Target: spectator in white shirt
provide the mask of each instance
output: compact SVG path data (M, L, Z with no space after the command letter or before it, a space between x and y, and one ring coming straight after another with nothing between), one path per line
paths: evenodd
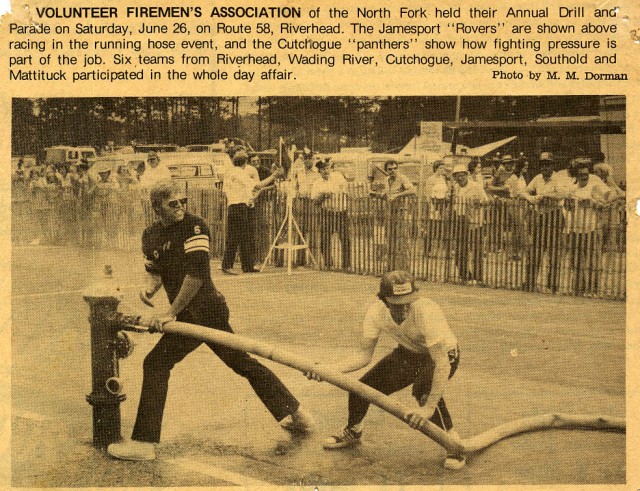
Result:
M576 294L596 294L598 290L598 272L601 248L601 234L598 217L598 209L605 205L611 190L595 176L589 173L590 159L579 159L575 164L575 173L577 182L570 195L565 201L564 211L565 217L565 231L567 243L570 253L570 262L575 275L573 288Z
M456 260L460 281L472 284L482 284L483 268L482 226L484 219L484 212L483 205L489 200L483 188L469 178L468 168L463 164L459 164L454 167L452 174L455 182L453 197L454 225L454 232L456 247ZM473 260L473 268L469 269L469 257L470 253Z
M302 166L296 166L295 164L292 170L292 174L296 184L297 192L297 196L301 198L310 198L313 184L316 180L320 179L320 175L314 166L313 153L310 152L303 154Z
M350 265L350 242L348 225L346 188L348 183L342 174L334 171L332 162L328 158L318 161L316 165L321 177L314 182L311 189L311 198L322 208L321 223L321 252L326 266L333 265L336 259L332 257L331 238L335 232L339 237L342 247L342 269L348 269Z
M527 259L525 286L526 291L536 291L537 276L544 254L549 253L549 267L545 287L542 287L554 293L558 290L559 270L560 232L562 228L561 199L564 195L554 173L555 161L553 155L548 152L543 152L539 158L540 174L536 175L526 188L522 196L530 202L536 205L533 212L531 228L531 233L533 240Z
M446 176L446 170L444 161L438 160L433 163L433 173L425 182L425 193L428 209L424 249L424 255L429 256L434 247L441 243L444 239L444 225L443 218L448 197L450 196L450 186Z
M150 151L148 154L144 171L140 177L140 186L144 188L149 189L154 186L157 182L165 180L170 180L172 176L168 168L163 164L161 162L159 157L155 151Z
M235 153L233 159L234 167L228 170L223 180L223 190L227 198L227 224L225 246L221 269L226 274L236 275L232 270L236 254L239 248L242 271L246 273L255 273L259 271L254 267L253 247L249 225L249 210L254 206L255 192L271 184L280 174L276 173L262 181L254 181L253 170L246 171L248 156L244 149Z

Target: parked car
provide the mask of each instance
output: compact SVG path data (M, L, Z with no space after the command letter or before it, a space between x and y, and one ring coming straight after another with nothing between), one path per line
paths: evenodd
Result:
M45 149L44 163L47 165L51 164L57 166L63 165L67 167L77 162L81 159L85 159L90 163L94 162L97 157L96 150L92 147L53 146Z
M198 144L188 145L185 147L187 152L202 152L219 153L227 151L223 143L218 143L216 144Z
M215 187L220 181L217 172L217 165L212 159L210 154L206 152L171 152L160 155L161 165L166 165L171 173L173 179L177 181L186 188L192 189L197 188L203 189ZM231 165L228 155L220 153L228 160L228 164Z
M167 144L137 144L133 146L134 152L139 153L147 153L151 151L159 152L177 152L179 148L179 145Z

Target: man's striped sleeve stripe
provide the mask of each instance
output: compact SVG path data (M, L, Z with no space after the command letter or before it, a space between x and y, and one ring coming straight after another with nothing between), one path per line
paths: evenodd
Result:
M202 234L201 235L197 235L186 240L184 244L185 253L197 251L202 251L209 252L209 236Z

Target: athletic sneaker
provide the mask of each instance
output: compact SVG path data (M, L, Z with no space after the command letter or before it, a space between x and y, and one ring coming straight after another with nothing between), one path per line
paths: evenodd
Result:
M443 465L445 469L454 470L459 470L463 468L466 464L466 456L462 455L455 455L448 452ZM455 441L460 441L461 439L459 435L456 430L452 428L452 429L448 431L449 436Z
M295 413L286 417L280 422L280 426L284 429L292 433L309 433L313 430L315 423L313 417L309 413L299 408Z
M148 461L155 460L156 456L155 451L155 444L148 442L131 440L123 442L110 444L107 449L108 454L118 459L136 461Z
M327 438L323 443L323 448L328 449L337 449L354 446L359 443L361 438L362 432L357 432L349 427L345 427L338 433Z
M445 469L452 470L459 470L463 468L466 464L466 456L462 455L458 456L450 454L449 453L446 457L443 465Z

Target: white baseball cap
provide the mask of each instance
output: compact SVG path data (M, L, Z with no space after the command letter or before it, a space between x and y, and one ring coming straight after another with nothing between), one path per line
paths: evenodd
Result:
M468 168L465 164L457 164L453 167L452 174L461 173L463 172L468 174L469 173Z

